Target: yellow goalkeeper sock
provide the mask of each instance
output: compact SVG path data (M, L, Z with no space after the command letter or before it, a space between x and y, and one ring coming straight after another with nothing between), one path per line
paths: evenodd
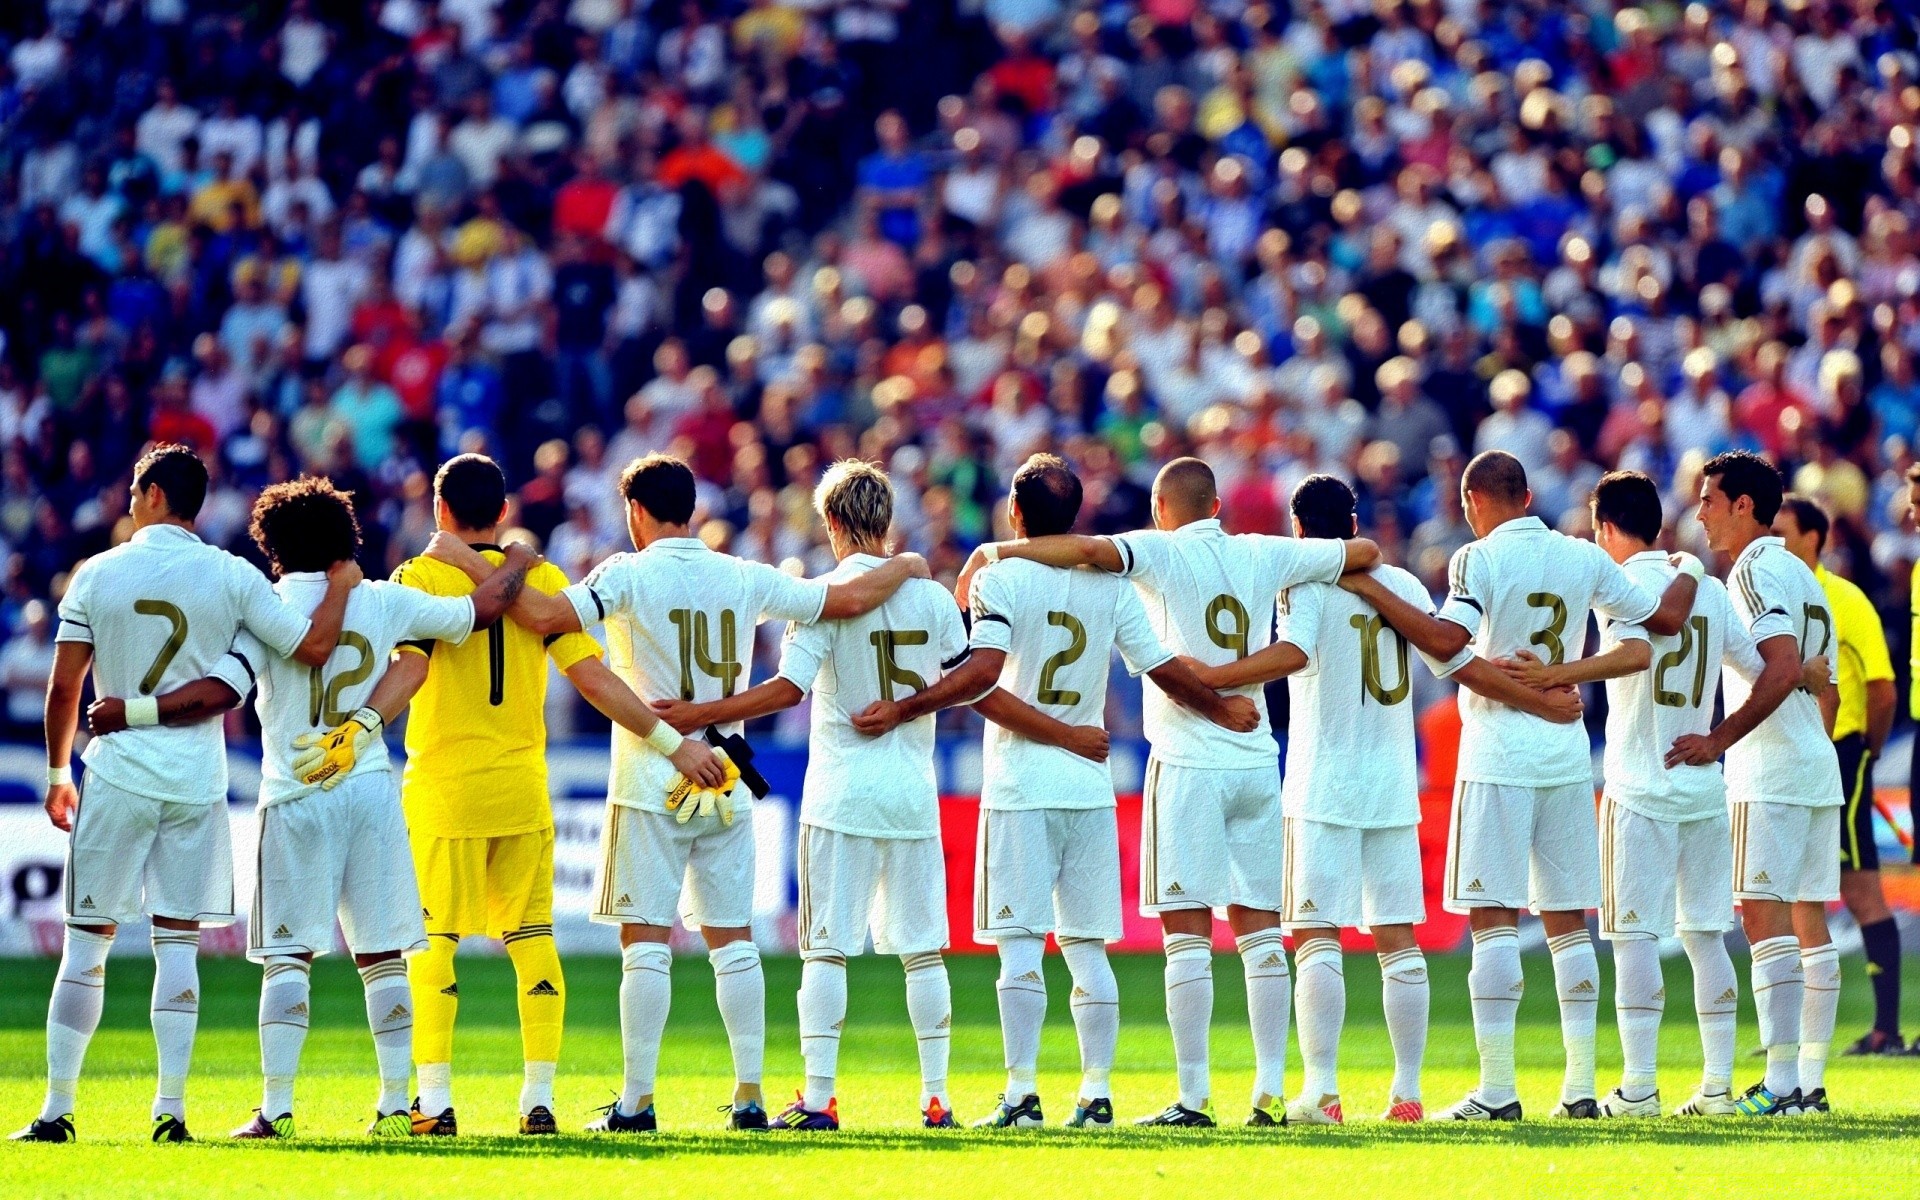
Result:
M458 1005L458 994L455 970L455 954L459 939L457 935L435 934L429 936L427 949L407 960L415 1013L413 1047L415 1064L447 1064L451 1062L454 1029Z
M522 1098L523 1113L538 1105L552 1106L552 1081L562 1042L566 989L560 961L550 925L536 925L505 934L503 940L516 972L519 1010L526 1072Z

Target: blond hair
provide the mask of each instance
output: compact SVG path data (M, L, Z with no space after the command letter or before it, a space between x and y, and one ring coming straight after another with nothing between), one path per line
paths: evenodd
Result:
M891 525L893 504L890 480L880 468L867 461L848 459L834 463L823 475L815 490L814 505L822 519L856 542L881 542Z

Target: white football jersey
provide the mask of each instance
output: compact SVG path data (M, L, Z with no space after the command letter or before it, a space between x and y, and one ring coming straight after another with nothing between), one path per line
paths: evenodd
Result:
M1621 806L1656 820L1685 823L1725 813L1725 787L1719 763L1665 767L1665 755L1677 737L1707 734L1712 726L1719 667L1723 665L1752 673L1761 665L1745 625L1737 617L1721 582L1710 577L1702 580L1688 622L1677 635L1653 636L1640 626L1602 619L1602 650L1611 650L1628 639L1648 642L1652 654L1650 670L1606 681L1608 708L1604 762L1605 787L1608 797ZM1648 551L1630 557L1623 566L1630 578L1650 593L1661 593L1678 573L1664 552Z
M76 572L60 605L57 641L87 643L93 647L92 674L96 696L124 698L159 695L209 675L243 628L282 655L295 651L309 628L308 612L285 605L265 576L250 563L205 543L189 530L173 525L150 525L134 533L127 543L87 560ZM227 789L226 753L221 721L207 720L188 725L135 728L90 740L82 757L88 768L121 789L159 800L196 803L224 802Z
M934 582L916 579L908 581L880 607L860 617L789 627L778 674L805 692L813 692L810 743L800 815L800 823L855 836L903 839L932 837L938 834L938 797L934 763L935 717L931 714L900 725L878 738L855 731L849 719L880 699L904 699L962 663L968 654L967 636L954 597ZM884 563L883 558L855 553L823 578L829 583L856 577Z
M1544 662L1558 664L1582 656L1590 611L1633 624L1644 622L1658 608L1659 598L1640 587L1596 544L1552 531L1536 516L1511 519L1455 553L1450 565L1449 597L1437 615L1469 630L1475 654L1492 661L1526 649ZM1558 724L1465 691L1459 699L1463 725L1458 777L1466 781L1539 788L1592 781L1591 751L1584 723Z
M1003 650L1007 655L999 686L1045 714L1070 725L1103 725L1111 649L1117 646L1129 673L1137 676L1161 666L1174 656L1156 637L1135 588L1120 577L1097 571L1057 568L1010 558L975 575L970 596L973 650ZM989 721L984 739L982 807L991 810L1104 808L1116 804L1110 768L1062 748L1038 743Z
M1113 536L1123 562L1122 572L1138 586L1155 633L1172 651L1215 666L1238 660L1270 645L1278 593L1306 582L1335 582L1343 572L1346 548L1340 540L1225 534L1217 518L1193 522L1173 531L1149 530ZM1227 769L1258 768L1274 761L1277 753L1260 685L1232 691L1252 699L1260 712L1259 726L1247 733L1232 732L1175 703L1150 681L1144 687L1144 728L1156 759L1169 764Z
M1307 583L1291 588L1282 596L1276 640L1292 644L1306 655L1309 665L1289 677L1290 723L1282 798L1286 817L1359 828L1390 828L1419 824L1419 783L1409 645L1368 603L1330 583ZM1432 599L1414 575L1400 568L1382 565L1372 575L1405 601L1431 614ZM1420 655L1432 673L1445 678L1472 659L1471 650L1463 650L1447 663Z
M1818 702L1809 692L1797 687L1763 722L1730 749L1726 757L1727 796L1732 803L1758 801L1814 807L1839 806L1844 800L1836 753L1826 733ZM1802 663L1816 656L1828 657L1832 681L1837 683L1838 649L1826 596L1815 575L1774 536L1754 540L1735 561L1726 586L1734 609L1756 645L1780 634L1794 638ZM1735 711L1748 700L1757 671L1747 674L1731 667L1722 673L1727 712Z
M262 776L259 803L262 809L318 791L318 785L303 785L291 771L295 739L303 734L322 734L343 722L368 701L386 671L393 649L402 642L426 640L459 644L473 631L474 607L471 596L437 597L408 586L368 580L351 591L338 643L325 666L315 669L272 651L251 633L242 633L212 675L225 681L244 697L250 687L258 689L255 707L262 726ZM327 586L324 572L299 572L286 575L273 588L293 609L309 613L321 603ZM385 739L375 739L359 756L347 778L390 770Z
M809 624L817 620L825 604L827 583L795 577L774 567L713 551L696 537L661 539L639 552L623 552L605 561L584 580L561 593L574 604L585 630L605 620L610 666L641 698L709 702L730 696L748 687L755 631L761 620L774 619ZM614 725L609 801L630 807L664 813L668 789L678 772L670 761L624 727ZM751 803L751 792L736 788L736 804ZM742 727L736 722L720 732L737 735Z

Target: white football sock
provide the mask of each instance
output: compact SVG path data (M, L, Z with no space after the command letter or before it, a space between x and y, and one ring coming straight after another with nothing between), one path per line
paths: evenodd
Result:
M710 950L708 957L715 976L716 1001L726 1029L737 1083L757 1085L762 1081L765 1043L765 984L760 951L752 940L739 940Z
M1163 936L1166 959L1164 974L1167 1013L1174 1047L1180 1104L1190 1109L1204 1109L1210 1097L1209 1030L1214 998L1210 941L1205 936L1167 932Z
M1249 1018L1255 1055L1255 1078L1251 1092L1254 1105L1284 1098L1286 1058L1291 1006L1292 981L1286 958L1282 930L1276 927L1250 933L1235 939L1243 964Z
M1737 977L1722 934L1718 932L1682 931L1680 937L1692 970L1694 999L1703 1053L1702 1092L1716 1094L1730 1091L1735 1048L1738 1001Z
M198 930L174 930L154 926L151 935L155 967L150 1013L159 1064L157 1089L151 1113L155 1119L164 1114L185 1120L184 1094L192 1058L199 1011L199 985L197 962L200 934Z
M1418 1100L1422 1097L1420 1078L1429 1024L1430 988L1426 959L1419 948L1380 955L1383 1008L1395 1062L1391 1096L1395 1100Z
M1338 936L1306 939L1296 943L1295 961L1298 977L1294 1000L1297 1011L1297 1029L1304 1069L1301 1098L1318 1105L1324 1096L1338 1096L1337 1072L1338 1046L1345 1013L1344 961Z
M1028 1094L1037 1094L1037 1061L1047 1004L1047 992L1043 971L1044 937L1010 936L997 939L1001 968L996 987L1002 1026L1005 1064L1007 1070L1006 1101L1016 1104Z
M1806 1094L1824 1087L1824 1074L1835 1027L1841 980L1838 949L1832 942L1801 951L1800 958L1804 980L1800 1043L1798 1057L1799 1085Z
M554 1085L557 1072L557 1063L548 1061L523 1060L523 1079L519 1102L519 1111L524 1115L530 1113L537 1107L545 1107L551 1112L554 1106Z
M451 1063L418 1063L415 1069L418 1088L417 1105L424 1115L435 1117L453 1107L451 1087Z
M905 990L908 1013L917 1038L922 1084L920 1106L924 1110L935 1097L951 1108L948 1080L951 1040L952 1010L949 977L941 952L930 951L901 956L905 974Z
M1468 981L1475 1038L1480 1065L1480 1081L1476 1094L1482 1102L1498 1108L1517 1099L1515 1084L1515 1031L1519 1004L1524 993L1524 977L1521 969L1517 927L1497 926L1473 932L1472 961Z
M277 956L266 959L259 1005L259 1022L263 1082L262 1115L271 1120L292 1112L294 1082L310 1021L310 962L288 956Z
M99 1024L103 1006L107 957L113 942L113 935L98 933L84 927L70 926L65 929L62 958L50 998L46 1028L48 1084L40 1119L50 1121L74 1112L78 1082L89 1044Z
M801 987L798 994L798 1020L805 1070L804 1107L811 1111L824 1111L833 1098L839 1047L847 1010L847 975L845 958L835 955L830 957L808 957L803 963Z
M1784 1097L1799 1088L1798 1064L1804 988L1798 941L1790 934L1761 941L1751 947L1752 984L1761 1041L1767 1051L1766 1088L1776 1096Z
M1104 943L1097 939L1061 938L1060 948L1074 984L1070 1004L1075 1024L1083 1074L1079 1097L1088 1100L1111 1097L1110 1079L1116 1051L1119 1026L1119 1001L1117 983Z
M625 1116L635 1116L653 1094L662 1037L670 1009L672 953L666 943L636 942L622 948L623 976L619 994L625 1075L618 1111Z
M411 990L404 958L395 958L375 962L359 968L364 988L366 1010L375 1048L380 1085L377 1113L386 1114L407 1109L407 1091L411 1073L413 1014Z
M1582 929L1549 939L1560 1011L1566 1061L1561 1098L1565 1102L1596 1098L1595 1065L1599 997L1597 959L1587 930Z
M1627 1100L1642 1100L1657 1089L1658 1042L1665 995L1658 938L1647 937L1612 941L1616 1018L1623 1056L1623 1070L1620 1090Z

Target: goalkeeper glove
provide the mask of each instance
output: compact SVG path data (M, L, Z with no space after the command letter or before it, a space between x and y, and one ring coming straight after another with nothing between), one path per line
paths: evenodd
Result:
M329 791L353 769L361 753L378 739L385 723L378 710L363 706L354 712L348 720L324 734L302 734L294 740L294 748L301 752L292 760L291 769L296 778L309 785L317 784Z
M670 787L666 804L667 810L675 815L677 823L684 825L694 817L718 815L724 827L730 827L734 818L733 790L740 777L739 768L723 750L714 750L723 767L726 778L721 788L714 790L700 788L681 774L676 775Z

